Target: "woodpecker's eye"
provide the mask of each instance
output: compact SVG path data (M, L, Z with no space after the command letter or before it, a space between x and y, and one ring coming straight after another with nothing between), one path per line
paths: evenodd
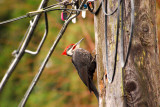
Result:
M71 45L67 50L67 51L70 50L71 48L74 49L73 45ZM72 47L73 47L73 48Z

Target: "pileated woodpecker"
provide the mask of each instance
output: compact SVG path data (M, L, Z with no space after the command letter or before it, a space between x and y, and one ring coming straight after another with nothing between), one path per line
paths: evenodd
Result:
M96 67L96 63L95 58L92 57L91 53L88 52L88 51L81 48L79 48L79 46L80 42L84 39L81 39L80 41L75 44L72 44L68 45L62 54L62 55L66 55L72 57L72 62L77 70L79 75L79 76L83 82L88 88L91 93L93 91L95 95L97 97L97 101L99 98L99 94L93 82L93 75L95 71Z

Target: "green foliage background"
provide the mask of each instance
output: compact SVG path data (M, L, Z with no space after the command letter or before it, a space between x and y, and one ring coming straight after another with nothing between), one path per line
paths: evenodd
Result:
M85 39L81 46L86 49L90 51L94 50L94 24L93 15L88 14L86 20L79 17L77 23L75 24L70 23L64 35L60 41L54 52L45 69L40 79L30 97L25 107L86 107L84 106L90 107L94 107L98 106L98 102L96 101L96 97L91 93L88 90L81 81L78 76L77 72L71 62L71 58L66 56L62 56L61 54L66 46L79 40L84 37ZM17 107L27 89L46 55L54 41L58 33L64 22L60 18L60 11L48 12L49 28L49 33L47 38L42 49L38 55L34 56L27 54L24 55L5 87L2 94L0 94L0 107ZM29 18L2 25L0 25L0 78L1 80L13 58L11 54L13 51L17 49L29 25ZM27 12L36 10L40 4L41 0L0 0L0 21L2 21L20 16L26 14ZM39 43L43 35L45 26L44 21L43 15L31 40L27 49L35 50ZM57 2L54 0L50 0L49 5Z

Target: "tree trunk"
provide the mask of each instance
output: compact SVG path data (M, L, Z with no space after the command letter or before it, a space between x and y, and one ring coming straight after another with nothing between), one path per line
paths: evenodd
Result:
M95 18L95 36L97 60L98 87L99 93L100 93L99 104L100 107L106 106L107 107L123 107L127 106L132 107L160 107L160 69L158 55L158 51L156 27L156 0L134 0L135 14L135 23L131 50L128 61L127 66L122 71L120 60L120 46L118 49L117 66L114 80L110 85L105 78L106 64L106 53L105 38L104 34L106 29L104 29L105 19L102 9L100 10L98 15ZM115 47L116 36L117 18L117 13L111 16L108 16L107 23L108 48L109 58L109 65L110 71L113 70L114 57ZM131 26L130 24L131 22L130 18L131 14L131 4L130 0L124 0L124 6L125 8L123 13L124 17L124 55L126 55L127 48L128 44ZM117 7L117 0L108 0L108 14ZM98 7L100 1L95 3L95 7Z

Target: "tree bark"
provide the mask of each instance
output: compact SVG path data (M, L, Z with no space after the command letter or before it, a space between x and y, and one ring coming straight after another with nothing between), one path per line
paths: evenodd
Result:
M97 57L97 66L98 88L100 96L99 101L99 106L102 107L104 106L109 107L123 107L127 106L132 107L160 107L160 68L158 56L158 45L157 43L158 39L156 31L156 0L134 0L135 8L135 20L134 33L132 41L132 46L127 65L124 70L121 68L120 59L120 46L118 49L117 66L114 80L110 85L105 78L106 64L106 59L105 32L104 26L105 22L105 16L101 8L98 15L96 16L94 21L95 25L95 45ZM110 70L113 70L114 56L116 36L117 18L117 13L108 17L107 22L108 49L109 57L109 64ZM131 4L130 0L124 0L124 6L125 8L123 13L124 17L124 56L126 55L128 44L130 32L131 22L130 18L131 14ZM117 0L108 0L108 14L117 7ZM95 7L97 7L101 0L95 2Z

